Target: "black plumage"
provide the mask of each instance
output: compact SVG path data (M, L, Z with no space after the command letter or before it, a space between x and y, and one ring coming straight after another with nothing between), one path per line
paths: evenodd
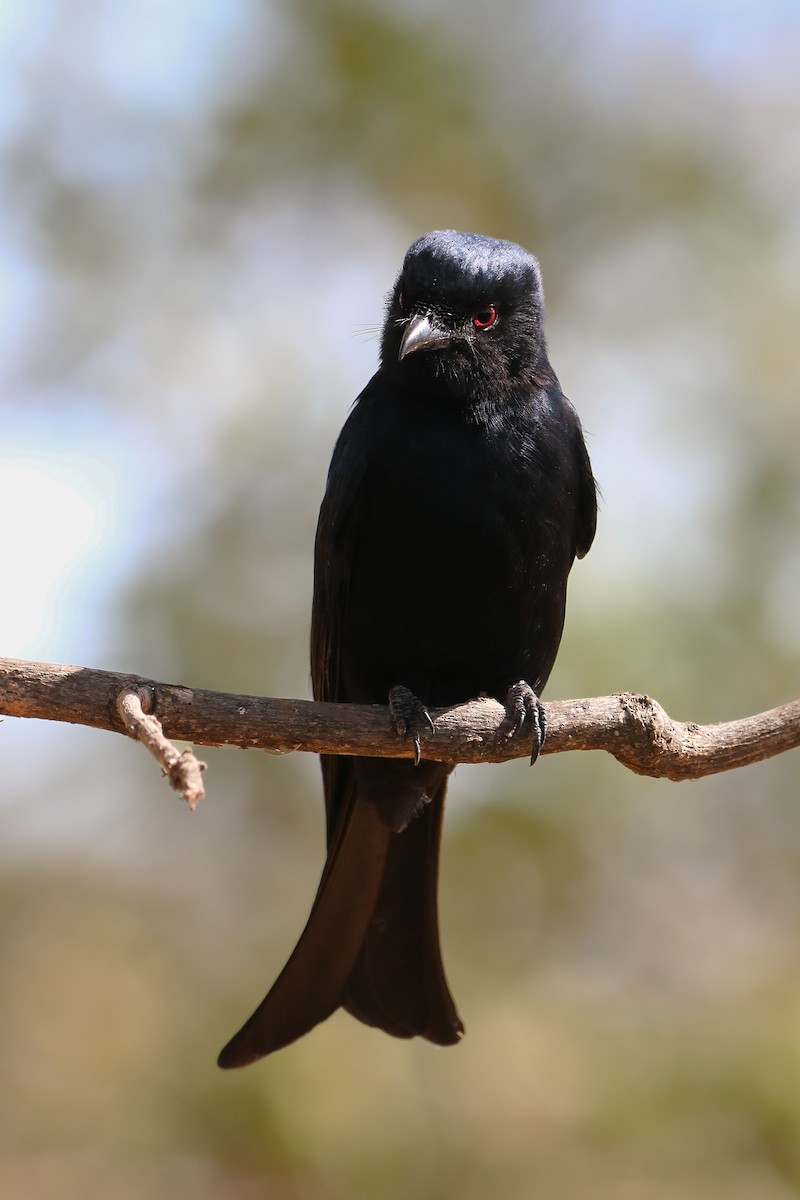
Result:
M299 943L268 996L219 1056L222 1067L242 1066L300 1037L339 1007L397 1037L420 1035L442 1045L456 1042L464 1031L445 978L439 946L437 899L439 846L449 766L424 759L426 708L460 703L483 693L502 699L531 724L535 752L539 749L538 696L552 668L563 628L567 577L574 559L589 551L596 525L596 490L579 420L549 364L543 330L543 297L538 262L518 244L441 230L422 237L411 246L388 302L379 369L356 402L335 446L317 529L311 645L313 692L317 700L391 703L398 725L423 746L421 761L322 756L329 854L312 911Z

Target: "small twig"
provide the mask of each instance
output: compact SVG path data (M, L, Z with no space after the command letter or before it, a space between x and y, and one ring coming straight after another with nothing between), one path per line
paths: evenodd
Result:
M144 710L152 705L152 692L148 687L124 689L117 697L116 708L129 734L143 744L161 765L164 774L175 791L179 792L191 811L205 795L200 773L206 769L206 763L198 760L190 746L180 751L164 736L161 724L157 717Z

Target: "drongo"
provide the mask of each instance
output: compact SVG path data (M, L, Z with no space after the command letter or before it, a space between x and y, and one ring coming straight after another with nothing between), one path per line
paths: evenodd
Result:
M378 369L357 400L335 446L316 534L311 664L314 697L322 702L389 703L399 731L414 740L415 760L323 755L322 767L327 817L327 859L309 919L297 945L267 997L219 1055L221 1067L242 1066L288 1044L340 1008L398 1038L419 1035L443 1046L457 1042L464 1031L446 980L440 952L437 910L437 877L444 802L450 766L424 758L428 708L454 705L485 693L506 703L513 729L527 721L535 758L546 731L538 696L553 667L563 628L567 579L573 560L590 550L596 523L596 489L580 422L548 361L540 270L536 258L515 243L449 230L429 233L412 244L388 299Z

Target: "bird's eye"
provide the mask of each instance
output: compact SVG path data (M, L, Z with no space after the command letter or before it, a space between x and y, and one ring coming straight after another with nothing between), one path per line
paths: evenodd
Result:
M398 305L401 311L405 311L406 307L406 304L404 292L401 290L398 294Z
M472 322L475 328L482 330L491 327L497 321L497 311L494 305L490 305L485 308L475 313L472 318Z

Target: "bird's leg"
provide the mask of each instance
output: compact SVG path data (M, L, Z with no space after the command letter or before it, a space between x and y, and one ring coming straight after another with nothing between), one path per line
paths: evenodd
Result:
M391 714L398 734L404 739L411 735L414 748L414 764L418 767L421 757L421 734L425 725L433 732L434 728L433 722L427 709L418 697L409 689L402 685L396 685L389 690L388 702Z
M526 721L530 722L533 732L531 758L531 766L535 763L544 744L547 730L546 715L543 707L532 687L523 680L511 686L507 693L505 703L509 725L509 737L515 736L523 727Z

